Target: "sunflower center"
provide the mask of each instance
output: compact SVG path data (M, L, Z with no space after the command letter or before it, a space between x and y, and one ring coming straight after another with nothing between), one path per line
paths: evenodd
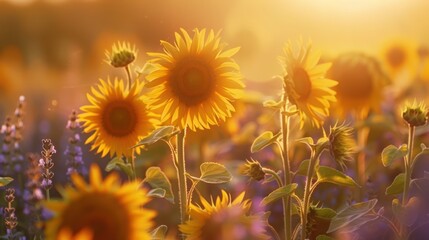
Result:
M102 124L106 132L111 135L117 137L122 137L127 135L131 133L135 129L137 121L136 113L134 108L126 101L119 100L112 102L108 103L102 115Z
M387 60L390 65L391 66L395 68L399 67L403 65L406 59L406 55L404 51L401 47L397 46L396 47L392 47L387 53Z
M293 76L294 88L295 92L299 95L299 100L304 100L308 98L311 92L312 84L309 76L306 70L301 67L295 67L293 71Z
M197 105L202 102L206 99L210 97L213 92L214 86L214 78L211 70L209 64L201 61L190 60L185 58L178 63L175 69L172 70L172 81L170 81L173 93L184 103L189 106Z
M94 192L85 194L77 199L71 201L64 210L60 220L60 224L59 229L68 228L75 234L79 232L83 229L89 229L93 234L93 240L103 240L107 239L116 240L120 240L129 239L131 226L128 224L131 222L129 210L121 203L117 197L109 193Z

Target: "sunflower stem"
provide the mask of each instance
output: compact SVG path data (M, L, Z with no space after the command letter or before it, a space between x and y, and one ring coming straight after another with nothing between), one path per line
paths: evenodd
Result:
M280 115L282 137L282 141L283 145L281 151L282 162L283 166L284 180L284 186L291 184L291 176L289 154L289 134L290 120L290 116L282 113L288 112L288 106L289 104L286 98L286 91L285 89L283 95L284 105L282 111ZM282 198L284 221L285 240L291 240L291 212L290 197L286 196Z
M311 155L309 165L307 171L305 186L304 193L304 200L301 212L302 214L301 218L302 224L301 232L302 236L302 239L306 239L307 237L306 227L307 223L307 217L310 203L311 195L313 191L312 185L313 177L315 172L315 168L317 164L319 156L320 156L321 152L320 150L314 149L312 147L311 151Z
M405 170L404 189L402 197L402 205L403 207L407 204L409 187L411 179L411 172L412 160L413 150L415 131L415 126L413 126L409 125L408 143L407 148L408 146L408 152L406 157L404 160ZM403 225L405 224L401 224L400 229L400 231L402 239L406 239L407 235L406 226Z
M361 187L357 190L356 195L356 201L358 201L359 202L363 200L366 187L366 154L365 149L369 132L369 128L365 127L362 127L358 132L357 137L358 145L360 149L355 164L356 177L358 182Z
M131 87L132 81L131 73L129 65L128 64L125 68L127 74L128 82L128 89L132 88Z
M186 179L185 156L185 144L186 132L186 128L184 128L177 136L177 168L179 196L180 218L180 223L183 224L186 222L187 218L187 184ZM182 239L184 238L182 235Z
M135 152L134 148L132 149L131 160L132 172L132 176L131 176L133 181L137 180L136 179L136 173L135 158Z

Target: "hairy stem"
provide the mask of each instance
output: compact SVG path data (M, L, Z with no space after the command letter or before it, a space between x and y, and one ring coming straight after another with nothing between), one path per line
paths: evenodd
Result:
M185 155L185 148L186 128L185 128L178 134L177 139L177 168L179 196L180 215L180 219L181 225L185 223L187 219L187 183L186 178Z
M406 157L404 160L405 170L404 189L402 197L402 206L404 206L407 204L409 187L411 179L411 169L412 163L413 147L414 143L415 127L413 126L409 126L408 142L407 149L408 147L408 152ZM403 238L404 240L407 235L406 226L405 227L402 223L401 225L400 231Z
M301 232L302 239L306 239L307 238L306 233L307 217L310 203L311 195L312 191L313 193L314 188L312 188L312 183L316 165L321 152L320 150L312 149L311 151L311 155L309 165L307 171L305 186L304 191L304 199L302 208L301 212L302 216L301 217L301 221L302 225Z
M284 186L291 184L291 173L290 169L289 150L289 137L290 117L287 113L288 109L288 100L284 100L285 102L282 113L280 114L281 120L282 143L283 143L281 150L282 161L284 177ZM284 223L285 239L290 240L292 235L291 230L291 212L290 197L285 195L282 200L283 207Z
M357 136L357 140L360 150L358 154L355 167L356 175L357 180L359 185L363 187L357 189L356 195L355 197L358 202L362 201L363 199L366 187L366 155L365 148L369 132L369 128L365 127L363 127L358 131Z

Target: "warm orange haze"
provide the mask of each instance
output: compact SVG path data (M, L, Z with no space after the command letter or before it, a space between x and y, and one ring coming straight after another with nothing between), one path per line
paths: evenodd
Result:
M39 0L0 0L0 237L11 240L171 240L263 240L400 239L420 240L429 239L429 109L429 2L424 0L409 1L393 0L356 0L191 1Z

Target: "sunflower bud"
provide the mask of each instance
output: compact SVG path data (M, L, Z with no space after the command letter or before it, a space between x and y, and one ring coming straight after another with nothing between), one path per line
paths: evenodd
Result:
M329 141L329 149L330 153L334 158L336 162L340 165L343 170L345 169L345 161L348 161L352 159L352 155L355 153L356 143L353 137L353 128L343 124L339 125L335 124L335 126L330 128L330 132L328 137Z
M137 51L134 45L131 49L131 47L129 43L124 42L122 43L118 42L118 43L113 45L112 47L112 51L109 53L107 50L105 54L107 58L105 62L116 68L125 67L132 63L136 58L137 54Z
M405 104L405 107L402 113L402 117L410 126L415 127L422 126L428 123L428 111L424 103L423 102L417 103L415 99L412 104L408 103Z
M255 180L258 181L264 179L265 173L262 168L262 167L259 162L252 159L251 160L247 160L247 163L241 166L239 169L240 174L250 177Z

